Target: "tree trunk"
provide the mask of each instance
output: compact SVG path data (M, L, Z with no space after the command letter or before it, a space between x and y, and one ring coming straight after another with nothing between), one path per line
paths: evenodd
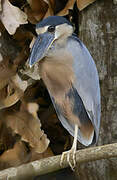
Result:
M108 144L116 141L117 137L117 58L116 60L117 54L117 7L112 0L104 0L102 1L98 0L80 13L79 18L79 37L84 43L87 47L92 55L97 67L99 73L101 89L101 99L102 107L101 120L101 124L99 140L98 145ZM103 160L92 162L86 164L86 163L77 168L78 179L87 180L117 180L117 158L108 160Z

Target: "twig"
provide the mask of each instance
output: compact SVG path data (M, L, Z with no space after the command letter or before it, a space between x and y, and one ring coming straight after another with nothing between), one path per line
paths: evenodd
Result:
M20 166L14 168L10 168L5 170L0 171L0 180L6 179L9 180L17 180L34 179L32 178L38 175L41 175L56 171L66 167L68 167L68 163L65 159L64 165L62 168L60 165L60 161L61 155L57 155L59 156L55 156L32 162L28 163L29 164L24 164ZM102 146L94 147L81 150L78 150L76 153L76 160L78 163L79 164L86 162L98 160L102 159L106 159L114 157L117 157L117 143L113 143L115 144L110 144Z

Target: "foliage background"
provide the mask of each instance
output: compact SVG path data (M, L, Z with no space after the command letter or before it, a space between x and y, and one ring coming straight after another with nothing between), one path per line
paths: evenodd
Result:
M86 45L94 59L99 73L101 89L102 112L100 133L98 145L108 144L116 142L117 136L117 58L117 30L116 26L117 22L117 0L98 0L94 2L94 0L60 0L62 1L54 0L8 0L0 0L0 81L0 170L7 168L12 167L35 160L40 159L62 153L66 149L71 148L72 138L62 126L58 120L47 91L38 74L38 69L36 66L30 70L27 66L27 62L31 48L36 36L35 28L35 24L44 18L51 15L59 15L64 16L72 22L79 37ZM110 159L108 160L103 160L87 163L77 167L74 173L68 169L45 177L41 177L41 179L54 179L65 178L68 174L70 179L97 180L117 180L117 159ZM78 149L85 148L79 142Z

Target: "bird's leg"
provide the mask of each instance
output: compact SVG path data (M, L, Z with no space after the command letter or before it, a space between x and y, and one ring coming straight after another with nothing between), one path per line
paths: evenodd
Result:
M74 170L74 169L76 165L76 159L75 154L76 156L77 142L78 129L78 125L75 125L74 138L72 146L70 150L68 151L63 152L61 158L60 165L62 165L64 160L64 157L67 156L67 161L69 164L72 170Z

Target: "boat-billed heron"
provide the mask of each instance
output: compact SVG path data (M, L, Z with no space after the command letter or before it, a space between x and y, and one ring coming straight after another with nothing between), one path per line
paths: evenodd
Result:
M100 91L99 80L97 71L96 66L89 52L85 46L78 38L73 32L73 28L70 22L66 19L62 17L56 16L51 16L39 22L36 26L36 31L38 35L36 40L32 48L31 53L29 60L29 64L31 68L35 63L38 63L39 71L40 76L44 82L47 88L58 117L62 124L67 130L74 138L72 147L69 151L63 152L61 159L62 164L65 155L67 156L67 160L72 169L76 166L75 158L75 154L77 146L77 140L81 143L86 146L96 143L98 138L100 123Z

